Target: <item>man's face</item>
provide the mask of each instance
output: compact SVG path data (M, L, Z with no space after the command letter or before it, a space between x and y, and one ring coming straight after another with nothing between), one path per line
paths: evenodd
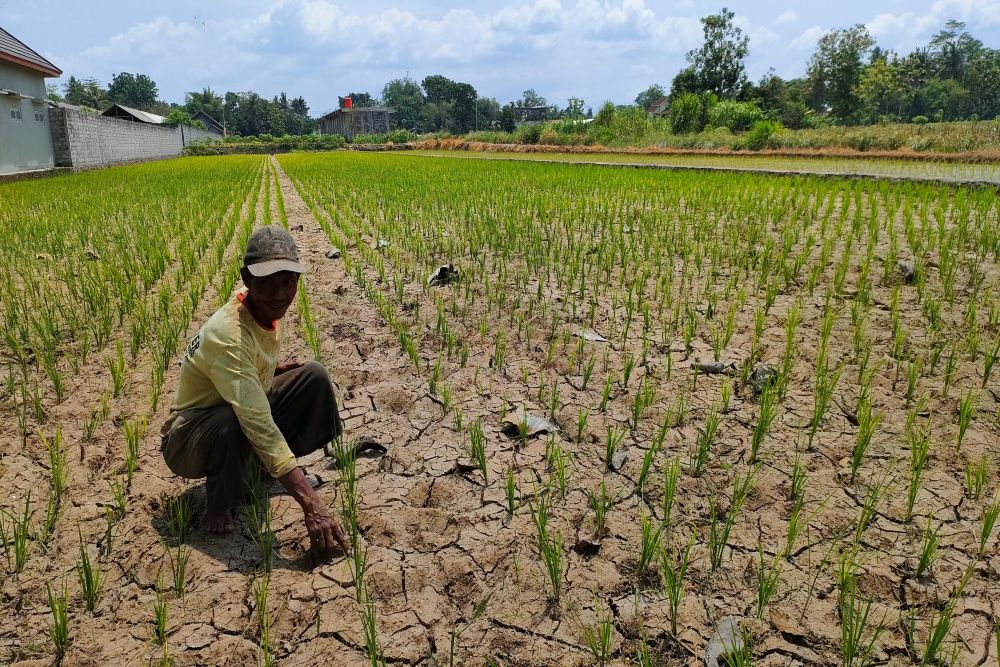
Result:
M258 315L268 320L280 320L284 315L296 296L299 274L291 271L282 271L263 277L246 276L250 279L246 283L251 294L254 305Z

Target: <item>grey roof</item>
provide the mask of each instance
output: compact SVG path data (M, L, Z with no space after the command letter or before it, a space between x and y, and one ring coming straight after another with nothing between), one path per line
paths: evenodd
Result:
M162 124L164 120L163 116L158 115L148 112L139 110L119 104L114 104L101 114L105 116L115 116L114 109L119 109L134 117L137 121L155 124Z
M395 113L395 107L383 106L357 106L350 108L339 108L323 115L317 120L322 120L333 116L337 114L353 114L371 112L384 112Z
M39 72L47 76L56 77L61 75L62 71L49 61L23 43L0 26L0 60L9 61Z

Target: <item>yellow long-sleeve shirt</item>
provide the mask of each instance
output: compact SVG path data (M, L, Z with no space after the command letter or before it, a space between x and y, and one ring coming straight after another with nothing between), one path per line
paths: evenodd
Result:
M273 329L266 329L256 322L243 304L244 291L237 294L214 314L191 341L182 361L174 414L193 408L208 408L227 404L231 405L243 430L268 473L275 478L291 472L297 461L273 419L267 395L271 388L280 348L280 323L275 322Z

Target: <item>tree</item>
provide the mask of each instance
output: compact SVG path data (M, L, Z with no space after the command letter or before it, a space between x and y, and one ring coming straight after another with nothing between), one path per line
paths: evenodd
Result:
M584 100L581 98L572 97L567 100L567 106L564 113L564 117L572 119L580 119L584 117Z
M547 106L548 104L546 99L538 94L534 89L528 89L523 91L522 96L515 104L515 106L522 107L538 107Z
M637 95L634 101L636 106L648 111L654 102L664 97L666 93L662 86L654 83L645 90Z
M943 29L932 38L929 45L929 52L935 66L937 76L942 79L952 79L962 82L970 62L983 47L982 42L974 38L964 30L965 26L963 22L955 20L949 20Z
M865 69L855 92L863 106L867 119L872 122L877 121L882 115L893 115L898 118L901 114L904 100L903 95L904 90L899 77L899 73L894 60L891 64L885 57L876 60Z
M46 96L49 101L54 103L58 103L63 102L63 98L59 93L59 89L57 84L53 83L46 83Z
M724 6L719 14L710 15L702 18L704 42L700 48L689 52L686 57L698 82L699 92L707 91L713 93L721 99L732 99L738 97L748 82L744 62L749 52L749 39L734 22L735 14Z
M379 101L366 92L362 93L355 93L353 92L344 97L338 97L338 104L339 108L345 108L345 98L351 98L353 107L374 107L379 105Z
M174 127L181 125L188 126L194 126L196 123L188 112L181 108L174 109L164 117L163 124ZM198 122L203 126L205 124Z
M808 65L807 76L810 85L809 104L818 111L829 111L837 119L843 122L851 122L857 119L860 103L856 93L864 68L864 58L874 45L874 41L863 24L858 24L850 28L834 29L821 37Z
M427 129L445 130L457 133L466 132L474 128L475 121L477 92L471 84L454 81L441 75L428 75L421 83L427 103L434 106L433 111L427 110L423 113L424 121L432 127Z
M512 102L502 107L498 118L499 128L505 132L513 132L516 126L516 122Z
M309 107L303 97L299 96L291 100L290 109L293 113L303 117L308 117Z
M417 131L420 121L422 108L426 103L423 93L419 84L408 76L398 79L394 79L386 83L382 91L382 100L384 105L397 109L392 116L392 124L394 128L400 128Z
M107 97L111 102L121 104L141 110L149 110L157 103L158 89L154 81L148 76L144 74L133 74L124 72L114 75L112 81L109 85Z
M74 76L70 76L69 80L64 84L65 100L68 104L102 110L108 105L107 95L103 87L96 79L90 78L80 81Z
M201 92L188 92L185 96L184 110L193 115L199 111L206 113L217 120L221 121L223 110L224 100L209 87L205 87Z

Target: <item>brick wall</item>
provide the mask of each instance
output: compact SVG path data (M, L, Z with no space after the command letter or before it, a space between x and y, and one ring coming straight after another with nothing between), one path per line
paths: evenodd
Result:
M168 127L106 117L65 108L53 108L49 110L56 167L85 168L179 156L185 145L195 139L222 139L219 135L195 128Z

